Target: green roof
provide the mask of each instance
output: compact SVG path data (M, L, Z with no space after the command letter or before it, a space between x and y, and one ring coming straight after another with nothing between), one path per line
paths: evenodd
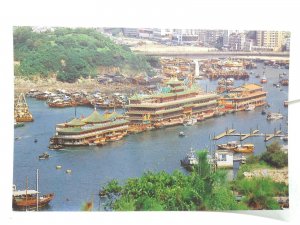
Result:
M72 127L62 128L57 131L60 133L79 133L85 131L91 131L95 130L99 128L107 127L113 125L124 124L128 123L128 121L123 119L119 120L118 120L106 123L99 124L93 125L88 125L81 127Z
M172 78L168 81L167 82L166 84L182 84L183 82L178 80L177 78Z
M175 108L166 110L160 110L155 112L155 114L162 114L174 112L179 111L184 109L181 107L177 107L179 108Z
M172 90L180 90L185 88L182 86L176 86L178 87L173 87Z
M155 97L169 97L174 96L177 94L175 93L160 93L152 96Z
M102 116L95 110L94 111L94 112L87 117L81 120L84 122L87 123L98 123L106 121L106 119Z
M75 118L65 124L69 125L67 126L81 126L85 125L85 123L79 119L77 118Z
M192 97L189 97L189 98L172 101L169 101L161 103L150 103L132 104L128 105L127 109L128 108L134 107L145 108L155 108L160 107L173 105L178 104L186 104L184 103L192 104L193 100L194 101L211 98L218 98L218 95L214 93L203 93L203 94ZM180 93L182 93L181 91Z
M118 112L113 112L109 115L109 119L114 119L119 118L124 116L121 114L116 113Z

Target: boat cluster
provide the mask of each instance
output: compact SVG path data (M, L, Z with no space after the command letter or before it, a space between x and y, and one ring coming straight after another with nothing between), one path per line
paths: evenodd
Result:
M52 92L48 91L44 91L44 92L32 89L25 96L35 98L38 100L45 100L49 107L54 107L58 108L78 106L88 106L102 108L106 109L109 108L122 108L126 104L128 100L128 96L124 94L116 93L111 94L113 95L108 95L100 92L88 93L85 91L79 91L71 92L64 90L57 90Z

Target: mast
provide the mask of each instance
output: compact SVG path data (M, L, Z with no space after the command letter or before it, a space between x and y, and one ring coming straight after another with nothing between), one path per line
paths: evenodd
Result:
M36 204L37 210L38 212L39 202L39 196L38 192L39 184L39 178L38 180L39 176L38 178L39 174L39 170L37 168L36 173L36 188L37 192L36 197Z
M27 197L28 183L28 176L26 176L26 188L25 197L26 195L25 200L25 209L27 212L27 199L28 195Z

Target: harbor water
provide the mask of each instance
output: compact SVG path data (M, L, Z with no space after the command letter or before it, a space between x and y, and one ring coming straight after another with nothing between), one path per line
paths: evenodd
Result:
M258 72L261 76L265 72L268 82L262 85L267 92L267 101L271 106L268 111L279 112L285 116L282 120L266 121L266 115L261 114L262 107L258 107L254 111L240 112L206 120L191 126L175 126L126 136L120 141L109 143L105 146L71 147L61 151L48 150L49 140L54 134L56 124L68 121L74 117L75 108L49 108L46 102L33 99L26 99L34 118L34 122L26 123L24 127L15 128L13 181L19 189L26 189L26 175L29 181L29 188L35 188L35 171L39 168L39 192L44 193L55 192L55 197L44 210L55 211L79 211L85 201L94 201L94 210L104 210L104 206L98 197L99 189L113 179L117 179L122 183L128 178L141 176L145 171L159 171L163 170L170 173L175 170L185 171L180 165L180 160L184 158L187 152L192 148L196 150L201 149L215 149L216 144L225 143L232 140L239 140L239 137L225 137L217 141L211 141L210 137L225 131L226 128L234 128L237 132L248 133L252 130L259 129L259 133L273 133L275 129L280 129L287 134L287 121L288 109L283 106L283 102L288 99L288 87L275 88L272 84L278 82L280 73L288 73L288 69L281 69L270 67L263 68L263 64L257 63L258 68L253 70L248 81L235 81L235 86L239 86L245 83L259 83L260 79L255 77ZM275 138L266 143L263 136L259 137L250 137L241 143L252 143L256 146L254 154L259 154L266 151L266 145L277 139L281 142L280 138ZM212 91L217 87L217 81L199 80L199 83L203 90ZM94 109L87 107L76 107L77 116L88 116ZM44 160L37 159L43 152L48 152L51 158ZM185 131L186 137L177 136L180 131ZM56 166L62 166L58 170ZM71 170L70 174L65 172Z

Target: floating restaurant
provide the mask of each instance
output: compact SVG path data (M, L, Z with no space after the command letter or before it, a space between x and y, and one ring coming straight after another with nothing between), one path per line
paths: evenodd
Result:
M219 104L224 106L227 109L234 109L235 111L239 111L246 110L250 105L254 107L262 106L266 104L266 96L267 92L263 90L262 86L257 84L245 84L245 85L235 88L229 91L230 92L219 99Z
M127 134L128 128L128 122L123 115L121 115L115 112L109 113L105 113L101 116L96 110L86 118L75 118L68 122L56 125L56 132L55 136L50 139L50 144L49 148L56 148L56 146L74 146L97 145L103 145L109 142L116 141L121 139Z
M201 91L199 87L190 85L189 87L186 87L183 82L174 77L166 83L167 87L160 93L149 96L142 96L134 95L129 101L127 115L130 122L130 127L129 131L135 133L150 129L159 128L167 126L178 125L183 124L192 119L199 121L203 120L207 118L213 117L218 106L217 99L220 97L214 93L206 93Z

